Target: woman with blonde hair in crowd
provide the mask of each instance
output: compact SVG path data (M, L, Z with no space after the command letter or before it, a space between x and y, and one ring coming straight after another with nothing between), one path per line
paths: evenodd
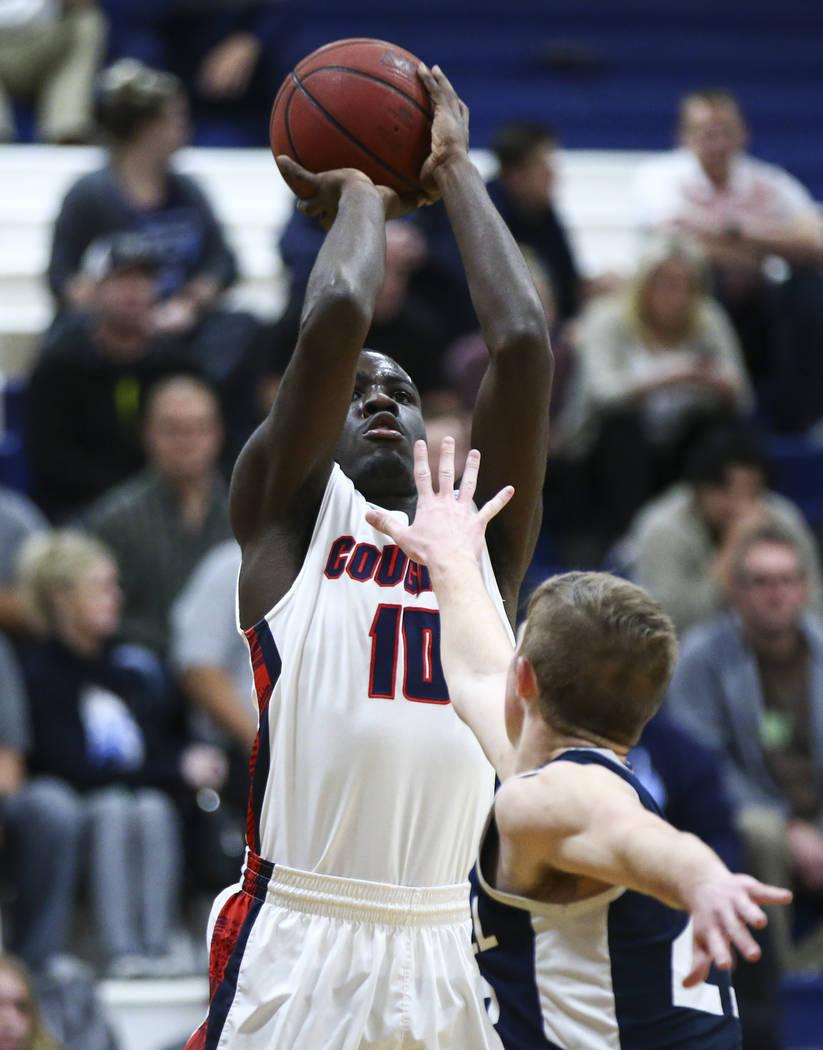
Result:
M21 661L31 709L32 743L29 765L32 777L45 777L62 788L63 802L77 810L88 835L90 898L105 963L111 976L167 975L189 961L173 956L171 938L178 915L182 862L182 836L174 796L185 789L220 788L226 769L222 753L206 745L192 743L176 734L174 705L161 666L152 652L135 645L117 645L121 605L117 565L107 548L87 534L66 529L31 537L20 551L20 593L43 637L22 645Z
M61 1050L61 1046L48 1033L40 1016L37 999L31 976L25 966L12 955L0 952L0 1049L5 1050Z
M703 251L693 241L678 235L655 236L647 240L632 279L621 290L593 301L575 325L576 362L565 409L558 423L558 451L571 463L584 464L590 502L607 516L613 537L620 534L634 511L651 495L678 477L685 445L707 420L722 415L749 413L752 406L752 392L736 336L721 307L709 295Z

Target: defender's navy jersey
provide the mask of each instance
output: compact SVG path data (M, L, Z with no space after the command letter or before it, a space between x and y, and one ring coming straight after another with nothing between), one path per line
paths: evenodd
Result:
M492 876L488 859L497 855L498 834L492 808L470 878L476 959L490 990L489 1013L507 1050L731 1050L741 1047L735 996L728 974L713 968L706 983L686 990L681 981L692 969L692 924L688 915L641 893L616 887L596 896L568 904L548 904L497 891L487 883ZM645 808L660 815L657 805L633 773L606 749L573 749L553 760L603 765L632 786Z

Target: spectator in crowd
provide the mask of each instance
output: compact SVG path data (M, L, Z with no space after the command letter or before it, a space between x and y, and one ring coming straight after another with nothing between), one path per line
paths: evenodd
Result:
M717 413L746 413L752 406L752 397L737 339L722 309L708 295L702 251L689 239L672 235L653 237L646 245L633 278L625 290L594 300L575 324L576 364L563 412L559 419L555 450L578 467L580 487L589 491L587 512L580 517L592 517L594 508L612 540L621 534L640 505L682 474L682 448L696 428Z
M434 486L438 485L439 450L444 437L449 436L455 440L455 461L459 464L464 463L471 446L471 431L472 417L471 410L463 406L457 396L445 392L438 396L430 398L423 403L422 408L426 439L430 462L436 468L432 474Z
M87 527L112 550L117 560L124 597L122 636L127 641L147 646L165 658L169 640L169 614L171 606L202 556L215 545L230 537L227 488L216 468L223 437L219 406L211 389L198 378L183 376L162 380L153 387L147 399L144 417L144 437L148 460L147 469L109 492L90 508L83 520Z
M568 391L570 377L573 371L573 359L572 348L567 335L570 327L559 324L553 290L547 273L535 252L527 246L520 247L541 302L550 332L555 362L555 371L552 389L551 412L553 418L563 404ZM479 330L475 330L454 341L447 349L443 367L448 383L458 395L465 409L470 412L473 408L488 361L488 349Z
M796 539L802 557L812 606L821 608L820 563L811 531L798 510L790 501L766 488L767 462L762 447L754 434L736 423L717 424L698 437L686 456L685 480L674 485L639 511L617 553L620 567L658 599L673 620L679 632L716 614L726 606L725 582L728 576L731 553L739 532L758 521L773 520L787 528Z
M639 741L630 751L628 757L632 769L660 807L666 819L679 830L693 833L713 848L727 866L740 871L742 863L740 838L736 827L731 799L726 784L722 753L706 744L663 711L659 711L646 725ZM779 982L769 930L752 931L761 948L762 956L755 964L739 958L735 971L735 989L739 1003L743 1035L743 1050L781 1050Z
M188 339L199 368L222 393L227 406L237 399L247 411L251 378L255 378L258 324L249 314L220 307L221 293L236 279L236 262L208 200L194 179L171 168L171 161L188 137L187 104L180 81L170 74L156 71L133 60L122 60L101 73L95 116L110 148L107 162L102 168L81 177L66 193L55 224L48 274L50 286L61 308L93 307L99 287L92 274L83 272L82 261L90 244L120 232L140 232L163 262L158 271L159 294L150 319L154 334ZM253 415L247 421L247 431L252 427Z
M412 276L424 261L427 251L425 237L412 221L396 220L386 224L386 262L385 279L376 303L372 323L364 345L392 357L415 378L416 385L423 396L446 385L442 364L448 328L439 311L411 287ZM297 339L308 274L322 239L322 231L313 229L314 222L296 210L286 240L296 238L299 250L304 256L293 271L289 300L282 317L274 326L269 370L278 375L282 374ZM483 371L489 355L484 347Z
M140 469L146 462L139 423L146 390L159 379L194 367L186 342L173 336L154 334L152 316L157 300L157 274L160 262L155 250L141 234L118 234L88 250L84 274L94 279L94 312L76 311L49 331L28 385L26 449L33 489L40 505L55 521L70 516Z
M0 1046L5 1050L61 1050L60 1046L52 1037L41 1020L37 997L32 977L21 961L6 953L0 953Z
M151 0L137 4L130 0L104 0L112 23L110 53L117 57L135 57L154 67L174 71L183 81L192 103L199 143L219 145L267 145L266 131L271 104L284 74L292 66L284 52L288 46L291 4L288 0L209 0L208 4L186 0Z
M558 319L566 320L576 314L581 302L582 282L565 227L555 208L554 196L556 185L555 156L557 140L554 130L546 125L523 123L507 123L498 128L493 138L492 148L499 165L498 176L489 183L489 193L518 242L532 249L545 269L552 289Z
M530 248L548 277L558 320L564 321L577 313L584 288L570 241L554 202L555 180L554 157L556 138L553 129L541 124L511 122L500 126L494 136L492 146L500 171L488 184L489 194L520 246ZM460 263L459 253L441 204L420 210L415 217L426 234L429 250L427 265L417 274L415 286L433 302L450 321L453 338L476 329L476 321Z
M169 660L187 704L189 726L196 737L220 748L228 759L228 775L219 795L212 795L186 812L190 869L198 888L215 892L234 879L243 856L249 786L249 760L259 724L248 645L237 626L235 606L241 551L233 538L217 545L202 558L171 608Z
M4 930L4 941L33 968L40 971L55 957L67 951L73 914L82 826L74 807L65 806L61 791L48 780L27 780L26 757L32 745L28 703L20 670L12 647L0 633L0 831L5 854L5 865L13 882L15 895L10 915L10 933ZM44 843L48 843L49 863L43 863Z
M192 709L203 713L212 725L244 752L247 761L257 730L257 718L248 645L237 627L235 610L237 582L240 566L240 548L232 537L219 544L207 553L195 568L173 605L170 618L171 635L169 658Z
M15 634L26 632L29 628L16 585L16 555L21 544L29 535L47 528L47 523L38 508L23 495L0 485L0 632Z
M103 952L110 974L124 976L167 971L179 901L181 866L181 831L173 794L187 788L220 787L226 769L221 752L174 737L168 722L171 705L159 663L150 651L116 644L120 626L120 597L115 560L103 545L84 534L68 530L31 538L21 552L21 588L43 638L23 644L22 663L31 709L33 741L29 764L33 775L47 778L62 795L62 807L88 826L91 903Z
M721 754L678 724L666 712L657 713L645 727L638 742L628 753L632 768L663 811L666 818L678 829L694 833L716 851L726 865L738 870L741 862L739 838L734 824L732 807L724 779ZM689 754L688 762L683 761L683 754Z
M680 147L667 155L649 162L638 174L636 193L639 225L681 229L699 239L713 264L717 295L728 310L739 333L750 373L757 382L767 376L772 364L770 340L778 311L792 301L792 294L772 295L762 265L767 256L776 255L800 270L800 281L806 286L808 266L823 259L823 223L810 195L793 177L781 169L746 154L747 128L738 102L730 92L719 89L689 91L680 104ZM801 296L820 296L821 286L814 281Z
M794 534L773 524L761 524L740 535L731 555L730 594L733 612L695 628L684 639L680 660L668 695L668 711L703 740L723 752L745 851L746 869L756 876L778 875L784 886L794 882L799 892L817 899L820 928L792 950L791 915L774 916L773 933L781 964L790 969L809 964L823 970L823 757L823 620L806 609L808 593L807 566Z
M54 143L77 143L87 141L92 133L92 84L102 57L106 34L106 21L95 0L17 0L0 5L0 142L16 139L16 129L11 100L34 99L37 111L37 137L42 141Z

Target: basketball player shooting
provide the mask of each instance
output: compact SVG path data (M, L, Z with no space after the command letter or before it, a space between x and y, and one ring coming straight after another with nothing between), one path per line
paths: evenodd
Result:
M723 1050L740 1048L740 1030L729 972L734 948L750 962L761 954L748 928L767 924L760 904L787 904L791 892L728 871L715 853L694 836L677 831L662 819L656 805L629 767L625 757L663 697L678 652L674 629L658 604L639 587L603 573L570 573L548 579L534 591L515 652L489 601L477 567L485 529L513 496L509 486L475 512L472 502L481 456L472 450L455 500L454 441L446 438L441 449L438 493L433 492L425 442L415 446L415 475L419 496L414 524L409 527L381 509L370 508L366 518L429 571L441 611L443 668L456 712L471 727L502 782L489 815L471 878L476 960L493 992L489 1011L506 1050L550 1050L584 1046L589 1050L701 1047Z
M285 158L280 168L309 213L324 216L329 228L308 283L298 341L269 414L237 459L231 487L232 525L242 548L238 613L251 649L259 708L259 731L252 755L246 862L241 883L218 896L210 921L210 1015L187 1045L212 1050L461 1050L500 1047L485 1010L472 952L467 875L493 791L493 771L470 731L451 709L439 656L440 616L427 571L366 522L367 506L378 506L403 523L415 514L413 445L424 433L419 397L412 379L391 358L363 349L385 266L385 221L410 205L352 168L312 174ZM490 358L474 413L472 440L487 457L483 498L511 479L518 493L490 526L480 570L503 630L510 635L518 593L538 535L547 447L552 362L544 315L523 259L468 156L468 112L440 69L418 71L434 103L432 146L420 177L428 197L442 196L459 246Z

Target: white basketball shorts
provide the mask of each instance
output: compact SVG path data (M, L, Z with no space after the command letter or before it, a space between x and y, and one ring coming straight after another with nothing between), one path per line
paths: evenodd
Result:
M210 916L210 1008L206 1020L188 1042L186 1050L503 1050L486 1012L482 981L472 955L467 885L411 888L313 874L282 867L248 852L241 884L220 893Z

